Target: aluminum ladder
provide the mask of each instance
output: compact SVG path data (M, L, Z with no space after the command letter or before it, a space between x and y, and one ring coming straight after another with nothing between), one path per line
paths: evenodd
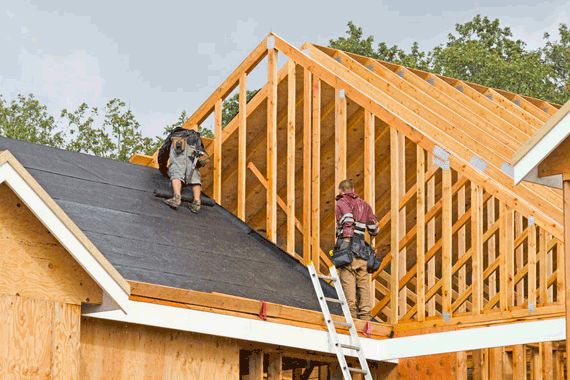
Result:
M355 325L353 320L335 267L333 266L329 267L330 275L328 276L318 274L312 262L308 264L308 270L323 314L328 331L330 341L333 345L338 359L343 376L345 380L352 380L352 373L358 373L363 375L366 380L372 380L370 370L359 339ZM333 320L327 302L340 304L344 316L345 322ZM332 281L338 298L330 298L325 296L319 279L328 280ZM360 368L349 367L344 353L344 349L355 351L358 357ZM341 343L335 327L340 326L348 328L350 335L350 344Z

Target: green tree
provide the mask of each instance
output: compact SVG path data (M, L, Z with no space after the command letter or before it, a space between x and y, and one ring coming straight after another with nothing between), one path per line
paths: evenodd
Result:
M228 125L234 117L238 114L239 110L239 94L235 94L228 98L223 102L222 113L222 128ZM248 102L256 95L259 90L246 90L246 102Z
M35 143L59 147L64 147L64 135L57 124L53 116L48 113L46 106L42 104L31 94L26 96L19 95L9 103L0 95L0 135L11 138L23 140Z
M103 157L109 157L115 146L104 128L95 126L95 122L98 116L98 112L97 108L91 108L83 102L75 111L71 112L66 109L62 110L61 114L61 118L67 122L67 131L69 135L68 142L65 147L67 150L85 153Z
M422 51L417 43L413 43L409 53L395 45L390 47L382 41L375 50L373 36L365 36L361 28L349 22L345 37L330 40L331 47L371 57L465 80L559 103L563 103L570 98L570 34L568 26L564 24L560 25L558 39L554 40L546 33L545 38L545 46L531 50L523 40L515 39L509 27L503 27L498 19L491 19L477 15L466 23L456 25L454 32L449 34L446 42L429 51Z

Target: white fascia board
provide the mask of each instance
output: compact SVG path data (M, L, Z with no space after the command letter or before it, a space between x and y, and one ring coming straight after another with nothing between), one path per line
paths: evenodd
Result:
M108 311L100 310L94 306L84 307L82 315L91 317L158 327L257 342L331 354L335 353L331 346L327 332L325 331L227 315L135 301L130 300L127 314L117 310ZM365 338L360 339L366 358L375 361L395 361L401 358L487 348L565 339L565 318L528 322L520 322L497 326L476 328L380 340ZM339 335L343 343L349 343L350 336ZM346 351L346 355L355 355L350 351Z
M102 289L115 304L124 311L127 311L128 300L128 295L125 291L110 275L101 264L97 261L80 241L66 226L41 198L16 171L8 162L0 164L0 183L6 182L22 201L62 245L67 251Z
M518 161L514 166L514 177L515 185L519 183L553 151L570 134L570 113L568 113L559 121L557 125L553 128Z

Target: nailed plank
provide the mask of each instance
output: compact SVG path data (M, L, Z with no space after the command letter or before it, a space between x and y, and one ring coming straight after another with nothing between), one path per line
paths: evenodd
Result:
M400 188L396 185L400 183L399 173L400 175L399 150L399 133L396 129L390 128L390 169L391 183L394 184L391 188L391 258L390 301L390 317L389 321L394 324L398 322L399 314L398 296L399 294L399 256L400 250L399 246L400 236L399 234L400 230L399 224L400 220L399 210L400 198Z
M416 177L417 182L416 189L416 220L417 230L416 234L417 278L417 287L416 291L417 297L417 318L419 322L425 320L425 261L425 151L419 146L416 147L417 152Z
M311 183L311 258L314 263L316 268L319 268L320 232L320 180L321 162L320 158L321 152L321 100L321 81L316 77L312 77L312 160Z
M534 308L536 305L536 283L537 285L536 276L536 225L534 224L529 226L528 249L528 302L529 308Z
M277 87L278 83L277 78L277 51L273 48L268 48L267 58L268 70L267 122L267 137L266 141L267 157L267 180L268 184L267 188L266 197L267 202L266 209L266 236L268 240L275 243L277 240L277 179Z
M287 110L288 115L287 130L287 218L287 237L286 250L291 254L295 254L295 148L296 126L295 122L296 112L296 72L295 74L296 64L291 59L288 63L288 87Z
M471 239L472 261L472 314L476 315L481 313L483 304L483 241L482 237L483 229L483 191L480 186L472 182L471 185Z
M250 353L249 362L249 373L248 380L264 380L263 359L263 352L260 350L254 350Z
M268 356L268 363L267 380L282 380L283 376L282 363L283 362L282 357L282 353L277 352L275 353L270 353Z
M222 169L222 99L220 98L215 101L214 130L214 151L213 174L213 198L217 204L221 204Z
M452 186L451 169L443 169L442 172L442 313L446 319L451 317L452 291L452 276L451 272L452 262Z
M344 92L339 89L335 89L335 187L343 180L347 178L347 100Z
M312 107L311 103L312 95L312 74L306 69L304 69L303 92L303 217L303 224L305 232L303 236L303 258L305 263L310 262L311 252L311 199L311 179L312 171L311 167L312 159L312 130L311 126L312 116Z
M239 84L239 109L238 118L239 122L238 133L238 166L237 203L237 216L243 221L245 221L246 191L246 154L247 132L247 74L243 73L240 77Z
M526 350L524 345L514 345L513 348L513 379L524 379L526 376L527 367L526 364Z
M514 297L513 270L514 250L513 246L514 230L514 210L505 205L503 202L500 202L500 248L501 246L500 255L501 262L500 277L500 306L502 310L507 310L513 305Z

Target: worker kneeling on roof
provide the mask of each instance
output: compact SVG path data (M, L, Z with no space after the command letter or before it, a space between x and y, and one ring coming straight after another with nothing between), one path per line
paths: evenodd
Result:
M370 321L371 301L368 274L376 271L380 263L373 250L365 240L365 231L374 237L378 232L378 222L370 205L360 198L356 194L351 180L343 180L339 185L339 193L336 197L337 240L332 255L332 261L338 269L340 279L352 317Z
M165 200L164 203L176 210L181 204L181 190L183 185L191 186L193 194L193 200L190 206L190 210L194 213L199 213L201 206L201 179L199 168L205 165L208 157L205 151L199 132L181 127L176 127L169 135L159 150L158 157L159 169L163 175L170 177L173 193L173 197Z

